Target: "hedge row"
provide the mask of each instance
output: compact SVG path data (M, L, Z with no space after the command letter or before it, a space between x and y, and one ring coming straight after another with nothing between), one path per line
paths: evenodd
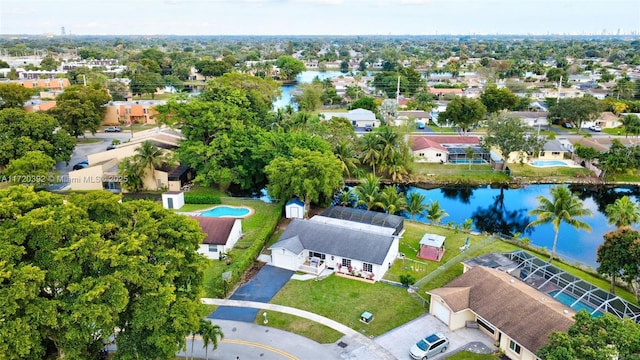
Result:
M203 194L199 195L195 194L191 194L185 193L184 198L185 203L188 204L220 204L221 200L219 196L212 195L208 194Z
M260 228L261 230L251 244L246 250L238 251L233 251L232 263L224 270L233 272L231 278L227 283L227 289L229 292L233 290L242 278L244 273L253 266L255 260L259 255L270 237L275 231L279 221L279 217L274 216ZM223 299L226 295L224 293L224 285L220 276L216 278L214 286L216 290L216 296Z

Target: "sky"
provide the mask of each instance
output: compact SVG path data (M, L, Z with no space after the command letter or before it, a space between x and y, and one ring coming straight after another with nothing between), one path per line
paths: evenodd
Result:
M405 35L450 34L600 34L605 30L608 34L640 32L640 0L634 0L106 0L0 0L0 34L61 34L61 27L65 28L67 34L82 35Z

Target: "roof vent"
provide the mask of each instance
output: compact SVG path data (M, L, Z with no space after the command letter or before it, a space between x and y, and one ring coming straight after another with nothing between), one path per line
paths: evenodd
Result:
M567 315L569 312L569 311L565 309L564 311L563 309L563 314Z

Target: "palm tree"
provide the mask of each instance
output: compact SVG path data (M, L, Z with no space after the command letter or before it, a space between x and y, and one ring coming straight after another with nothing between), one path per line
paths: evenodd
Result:
M384 188L380 194L380 201L383 205L382 207L386 210L388 214L395 214L400 211L406 209L406 199L403 193L398 193L398 192L395 186L389 186Z
M135 162L131 157L127 157L122 160L118 166L118 174L123 178L127 179L127 181L120 184L126 190L130 192L138 192L143 190L144 185L142 179L144 176L144 170L140 169Z
M471 170L471 165L472 165L475 154L475 150L470 146L469 146L464 149L466 158L468 162L469 170Z
M362 136L362 142L363 162L372 167L374 177L376 165L381 158L380 143L378 139L375 134L371 133Z
M429 204L426 207L426 217L431 223L436 225L440 223L443 218L449 216L444 209L440 207L439 202L431 200Z
M369 173L369 176L365 179L357 186L353 189L358 199L358 205L363 204L367 206L367 210L370 210L376 206L383 207L379 200L380 192L380 179Z
M348 178L350 178L353 170L357 169L357 167L361 162L355 157L355 153L352 144L346 141L342 141L335 147L334 152L335 156L340 160L342 164L343 174Z
M208 320L201 319L199 333L202 337L203 342L203 346L205 349L205 356L207 360L208 360L208 349L210 344L213 345L213 350L217 349L218 345L220 339L224 338L224 335L219 325L212 325Z
M386 159L381 165L380 169L386 173L393 182L400 181L404 179L405 175L408 175L408 171L406 167L401 153L396 151L393 155L391 159Z
M618 228L632 225L640 222L640 207L627 196L623 196L622 198L618 199L612 204L608 205L605 210L606 216L609 224L614 225Z
M413 192L407 195L407 210L411 215L411 220L414 220L415 215L421 214L425 212L427 208L427 204L425 204L425 196L417 192Z
M341 191L338 195L338 199L340 206L344 206L346 207L351 206L352 203L354 199L355 199L353 190L350 190L346 191Z
M156 183L155 170L161 167L168 159L164 154L161 149L154 145L149 141L144 141L141 146L136 149L136 155L134 155L134 160L138 167L138 168L142 170L145 175L149 171L152 176L154 184Z
M549 263L553 260L556 250L560 224L564 222L579 230L582 229L589 231L591 230L589 224L578 219L575 217L588 216L592 216L592 211L585 208L582 202L577 196L573 195L567 187L561 186L557 186L550 189L551 199L541 196L537 196L538 208L529 211L529 215L537 215L536 219L527 225L527 227L550 223L553 225L555 233L552 249L550 256Z

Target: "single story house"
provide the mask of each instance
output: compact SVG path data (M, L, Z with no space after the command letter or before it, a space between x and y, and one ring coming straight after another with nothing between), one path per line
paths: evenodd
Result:
M477 324L480 331L491 337L499 344L499 348L510 360L534 360L539 358L535 355L548 341L549 335L555 331L566 332L574 322L575 311L546 294L539 291L506 272L482 266L477 266L470 269L443 287L427 291L431 296L429 312L442 321L452 330L463 328L470 322Z
M198 221L203 233L206 235L197 252L210 259L220 260L221 254L225 254L232 250L237 241L243 236L242 229L241 219L237 218L221 218L201 216L193 216L192 218Z
M358 229L354 229L348 226L348 221L339 223L297 219L293 219L275 244L270 247L272 265L278 267L294 271L300 271L312 274L319 275L326 269L336 271L353 273L376 281L382 278L397 256L399 247L399 237Z
M466 154L465 149L469 147L473 148L475 152L474 159L488 161L488 154L481 148L479 138L475 136L449 136L427 135L423 136L411 136L410 141L411 151L415 162L448 163L460 163L466 161Z
M350 110L347 112L333 112L321 113L327 121L335 117L345 118L355 127L364 127L368 125L374 127L380 127L380 122L372 111L365 109L357 108L359 109Z
M312 220L319 218L330 218L347 221L351 222L350 226L354 228L358 226L357 223L358 223L377 227L369 230L378 228L379 229L372 231L386 234L388 233L398 237L402 236L404 232L404 217L401 216L355 208L339 206L332 206L321 213L317 216L313 216ZM390 233L379 228L384 228L391 229Z
M548 126L549 124L547 117L549 112L538 111L540 112L534 111L512 111L507 114L513 116L520 118L525 125L537 129L542 126Z
M570 154L570 149L565 146L561 141L555 139L546 141L541 152L536 156L526 153L520 151L516 151L509 154L508 163L518 163L522 160L523 162L527 162L537 160L562 160L565 158L565 154ZM496 150L497 154L499 152Z

